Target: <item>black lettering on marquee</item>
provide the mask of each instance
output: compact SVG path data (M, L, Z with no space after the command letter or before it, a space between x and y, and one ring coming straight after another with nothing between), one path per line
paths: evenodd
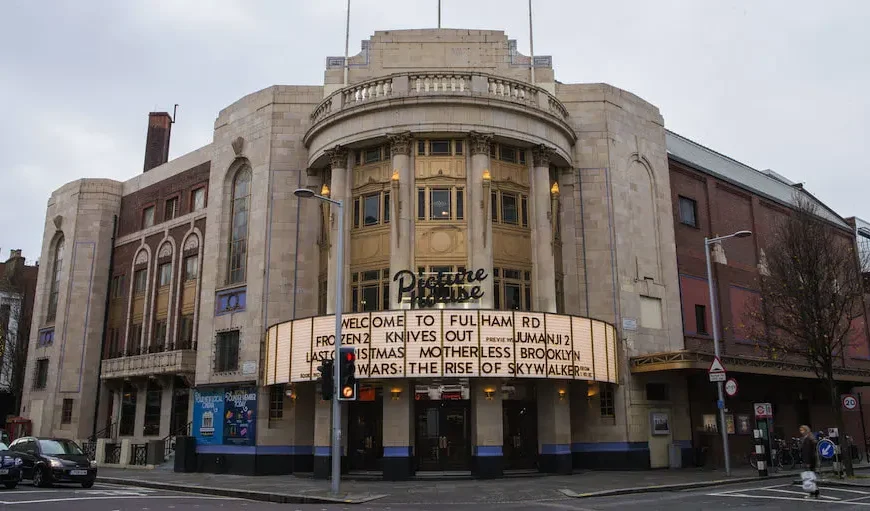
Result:
M438 304L450 304L463 303L474 300L480 300L483 296L481 285L473 285L467 290L465 286L469 284L481 283L489 277L483 268L475 271L454 272L456 273L438 272L436 276L429 276L427 279L421 271L419 276L408 270L401 270L394 275L393 282L399 281L397 296L399 303L403 302L405 297L409 298L412 308L431 308Z

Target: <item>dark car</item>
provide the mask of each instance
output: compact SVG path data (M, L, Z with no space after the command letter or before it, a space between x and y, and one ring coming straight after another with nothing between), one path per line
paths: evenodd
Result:
M24 437L15 440L10 447L10 451L14 451L22 460L22 479L32 479L34 486L42 487L49 486L54 483L80 483L85 489L93 486L97 473L96 462L91 460L75 442L67 439Z
M5 443L0 443L0 484L4 485L7 489L12 489L16 487L22 478L22 467L23 461L19 454L13 451L9 451Z

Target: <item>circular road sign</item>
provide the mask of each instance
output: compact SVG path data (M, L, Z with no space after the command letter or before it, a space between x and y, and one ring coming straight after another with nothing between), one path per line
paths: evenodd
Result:
M726 381L724 387L725 391L728 396L732 397L736 395L738 391L738 384L735 378L731 378Z
M826 459L830 459L834 457L835 453L835 445L830 439L824 439L818 442L818 451L821 457Z
M845 409L851 411L856 409L858 405L857 399L851 395L844 395L842 398L842 404Z

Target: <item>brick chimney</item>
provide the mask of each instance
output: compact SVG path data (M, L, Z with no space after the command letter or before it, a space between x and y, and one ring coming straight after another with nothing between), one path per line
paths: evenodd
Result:
M24 267L25 259L22 255L21 249L10 250L10 256L5 265L5 276L10 283L14 283L16 282Z
M168 161L170 138L172 119L168 112L150 112L149 117L144 163L144 173Z

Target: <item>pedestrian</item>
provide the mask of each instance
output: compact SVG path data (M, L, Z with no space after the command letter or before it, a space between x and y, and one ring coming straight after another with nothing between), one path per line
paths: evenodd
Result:
M802 488L809 493L806 498L812 497L818 498L820 494L816 481L816 472L819 466L817 455L817 442L809 426L803 424L799 429L801 437L801 452L804 470L801 475L802 481Z

